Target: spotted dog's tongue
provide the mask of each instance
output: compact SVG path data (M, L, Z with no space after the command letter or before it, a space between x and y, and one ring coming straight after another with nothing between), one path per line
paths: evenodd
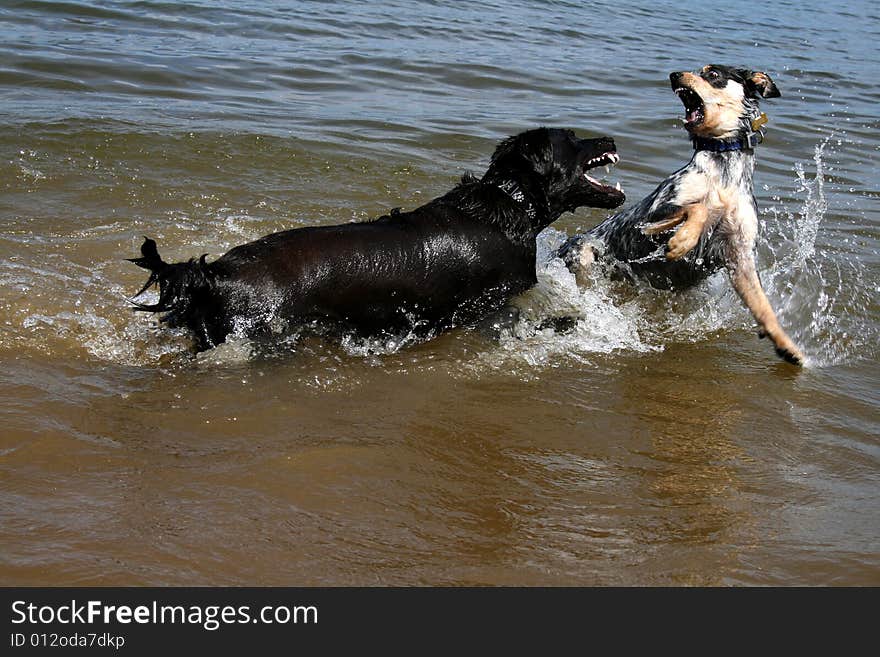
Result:
M673 91L681 100L685 108L685 116L684 121L686 125L694 125L700 123L704 117L702 100L697 93L688 88L680 87Z

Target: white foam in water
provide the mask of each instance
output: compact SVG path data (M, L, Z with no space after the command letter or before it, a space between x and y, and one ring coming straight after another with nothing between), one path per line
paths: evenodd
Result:
M570 360L583 363L598 355L620 352L642 353L662 350L669 341L695 341L729 324L741 322L736 293L724 291L726 280L723 274L717 274L694 290L678 294L655 290L646 285L635 288L628 283L612 283L596 269L592 278L585 287L578 286L574 276L554 253L568 235L550 227L538 237L537 286L516 300L522 314L512 333L502 338L499 348L482 354L483 363L491 368L507 368L518 363L534 367L547 366L558 360ZM558 331L547 322L548 318L569 318L575 322Z
M520 317L512 333L501 338L499 349L507 357L511 357L533 367L546 365L561 354L579 360L590 354L607 353L617 350L641 352L662 348L645 340L639 331L638 308L633 304L615 303L606 282L598 279L586 288L580 288L571 274L560 259L551 257L553 252L567 236L551 228L539 235L537 285L517 300ZM552 318L573 318L574 325L558 332L545 323Z
M248 338L236 333L232 333L227 338L225 342L211 349L198 353L196 359L198 364L204 366L220 366L236 364L248 361L252 358L254 353L253 344Z
M371 338L367 338L351 335L342 336L341 346L346 353L352 356L374 359L379 356L394 354L406 347L423 341L427 338L417 336L411 331L405 334L397 336L387 336ZM375 361L377 365L380 361Z

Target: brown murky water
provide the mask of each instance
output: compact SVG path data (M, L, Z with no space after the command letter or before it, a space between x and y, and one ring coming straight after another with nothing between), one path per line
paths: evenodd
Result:
M6 8L0 90L0 583L9 585L102 584L697 584L880 584L880 440L878 436L878 150L876 51L877 23L808 3L796 11L784 5L734 42L668 45L682 18L646 3L644 11L556 3L551 11L519 3L448 8L402 3L248 3L226 0L221 3L14 3ZM285 227L366 219L396 206L412 207L447 190L465 170L483 168L497 139L540 123L614 135L624 159L614 174L634 201L690 156L666 73L714 61L755 64L772 73L784 96L767 107L771 129L759 155L756 192L764 225L759 257L765 284L785 326L811 357L803 372L777 361L721 276L685 295L601 285L583 291L547 252L563 235L601 220L598 210L569 215L540 238L539 286L516 301L523 314L513 333L496 340L466 328L421 345L406 339L330 344L288 336L266 345L238 339L196 359L186 339L129 310L125 298L143 283L142 272L121 259L134 256L144 233L156 238L167 259L221 253L233 245ZM563 315L579 318L569 333L539 328L544 318Z

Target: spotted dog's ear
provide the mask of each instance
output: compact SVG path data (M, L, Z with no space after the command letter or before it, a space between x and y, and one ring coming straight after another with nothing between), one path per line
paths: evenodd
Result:
M757 71L744 71L745 84L745 88L748 94L754 96L759 96L766 99L780 97L781 95L778 89L770 76L763 72Z

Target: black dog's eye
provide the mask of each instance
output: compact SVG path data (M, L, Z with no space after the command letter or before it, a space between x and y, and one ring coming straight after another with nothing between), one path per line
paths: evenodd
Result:
M721 76L717 70L711 69L706 73L706 77L708 80L713 82L719 80Z

